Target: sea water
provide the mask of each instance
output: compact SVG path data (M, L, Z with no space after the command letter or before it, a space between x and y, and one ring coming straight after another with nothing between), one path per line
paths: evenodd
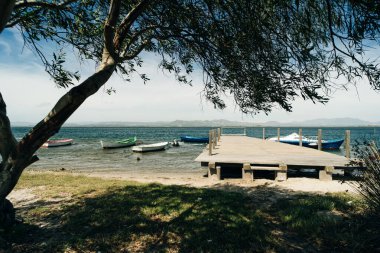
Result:
M78 171L97 171L101 172L112 171L147 173L153 170L156 172L169 173L175 172L188 173L199 171L201 163L193 161L203 150L207 144L200 144L180 143L180 147L172 147L164 151L145 153L134 153L130 148L113 149L105 150L101 148L100 140L107 141L114 141L130 137L135 136L145 144L166 141L180 140L180 136L187 135L202 137L207 135L211 128L203 127L64 127L53 138L70 138L74 139L74 145L52 148L41 148L36 152L40 160L29 167L32 169L39 169L60 170L63 168L67 170ZM340 128L322 128L323 139L335 139L344 138L346 129L351 131L351 143L373 140L378 144L380 143L380 128L368 127ZM246 128L247 136L262 138L263 134L263 127ZM12 129L16 138L21 138L29 131L29 127L16 127ZM308 136L317 136L318 128L309 128L302 128L303 135ZM265 127L265 136L270 137L277 136L277 128L271 127ZM299 128L282 127L281 130L281 135L287 135L294 132L298 133ZM224 129L224 133L242 133L242 129ZM343 144L339 150L331 152L340 155L345 155Z

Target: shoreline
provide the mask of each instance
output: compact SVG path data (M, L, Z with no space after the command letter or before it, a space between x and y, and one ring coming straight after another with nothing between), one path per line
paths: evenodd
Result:
M343 182L335 179L332 181L320 181L319 179L306 177L291 177L281 183L270 179L256 179L253 181L245 181L241 179L227 179L219 180L207 177L207 169L201 172L199 170L192 172L179 173L167 172L157 172L153 171L149 173L145 172L138 172L106 171L106 168L102 171L66 171L36 169L31 170L27 170L28 173L51 173L57 175L70 175L91 177L102 178L102 179L132 181L142 183L157 183L165 185L177 185L200 188L223 188L231 186L234 187L241 188L241 190L249 191L264 187L269 188L277 188L281 190L310 193L317 193L322 194L344 192L356 194L356 190L353 185L352 181Z

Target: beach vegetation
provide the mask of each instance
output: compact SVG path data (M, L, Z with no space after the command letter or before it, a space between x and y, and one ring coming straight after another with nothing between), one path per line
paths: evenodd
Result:
M366 168L358 177L358 184L356 187L367 203L369 209L374 216L374 220L378 220L380 216L380 155L377 146L374 142L367 142L360 145L358 143L355 148L355 151L358 157L358 165L365 166ZM379 224L379 230L380 228L380 222Z
M0 152L2 160L0 167L0 225L14 216L11 204L6 198L16 185L24 169L39 159L35 153L42 144L59 131L68 118L81 106L86 99L103 87L114 73L120 73L127 82L133 73L139 75L144 82L149 82L149 76L139 71L144 59L144 53L152 53L160 57L159 67L168 72L180 83L191 84L190 74L195 71L203 72L204 90L203 95L217 107L223 109L225 105L221 95L228 93L234 97L237 104L244 113L269 113L274 106L290 111L292 101L297 97L323 103L328 102L329 92L335 88L347 88L364 76L374 90L380 90L380 73L376 60L365 52L371 46L378 45L380 24L380 4L376 1L315 1L260 1L242 0L230 1L134 0L128 1L114 0L110 1L90 0L34 1L0 0L0 32L10 28L20 33L26 45L34 51L57 86L69 90L57 102L43 120L38 123L20 140L15 140L7 113L5 100L0 92ZM79 55L79 60L96 62L97 71L82 80L77 70L67 68L66 56L68 52ZM114 89L108 86L107 91L111 94ZM48 45L53 45L56 50L49 49Z
M31 202L20 201L18 212L24 221L0 233L4 241L0 248L14 252L253 252L324 251L328 252L365 251L375 251L380 246L378 240L378 231L370 222L366 222L365 202L359 197L345 193L329 194L296 193L282 189L262 187L250 192L231 187L214 189L171 185L133 183L120 180L108 180L71 175L70 173L54 172L47 173L25 172L15 191L27 191L35 196Z

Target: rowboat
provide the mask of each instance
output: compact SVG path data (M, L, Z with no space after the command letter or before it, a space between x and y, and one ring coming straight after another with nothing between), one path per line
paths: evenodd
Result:
M55 140L49 140L45 142L42 146L43 147L47 147L45 148L51 147L55 147L71 145L73 143L73 139L59 139Z
M116 141L112 142L104 142L101 140L100 142L103 149L109 149L120 148L129 147L135 145L136 145L137 137L133 137Z
M159 143L149 144L134 146L132 149L132 151L137 152L146 152L159 151L164 150L169 146L169 142L161 142Z
M322 149L327 150L327 149L331 150L335 149L339 149L342 144L344 141L344 139L332 139L330 140L321 140ZM292 134L286 136L280 137L279 142L284 143L295 145L299 145L300 140L300 136L296 133L292 133ZM316 136L308 137L303 136L301 137L302 145L305 147L318 148L318 140ZM268 140L273 141L278 141L278 137L273 137L268 139Z
M194 143L207 143L209 142L209 138L207 137L202 137L186 136L182 136L180 137L181 141L185 142Z

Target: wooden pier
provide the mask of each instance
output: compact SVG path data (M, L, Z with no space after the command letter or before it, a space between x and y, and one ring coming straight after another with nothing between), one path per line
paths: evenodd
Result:
M201 162L202 166L208 166L209 172L209 177L215 174L218 179L221 179L222 171L224 167L229 167L234 166L237 168L241 168L242 178L253 180L255 177L255 171L263 170L274 171L276 180L282 181L287 179L287 172L289 168L311 168L319 170L319 178L322 180L332 180L332 174L335 169L343 169L347 168L349 162L348 158L330 153L310 148L276 142L250 137L243 135L225 136L210 138L211 142L211 149L206 148L194 161Z

